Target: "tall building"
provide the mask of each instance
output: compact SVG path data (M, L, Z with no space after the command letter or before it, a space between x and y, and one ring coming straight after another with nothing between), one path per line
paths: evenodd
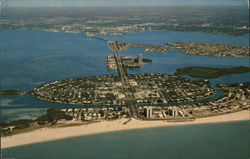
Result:
M172 116L178 116L178 110L176 109L172 109Z
M146 106L145 108L146 118L152 118L153 114L153 107L151 106Z

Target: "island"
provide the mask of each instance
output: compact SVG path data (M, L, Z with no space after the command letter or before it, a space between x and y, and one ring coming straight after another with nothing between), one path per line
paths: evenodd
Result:
M201 80L199 81L191 81L186 78L171 75L159 74L142 74L138 75L129 75L129 83L131 86L124 89L123 84L119 81L119 77L110 75L111 76L98 76L78 78L60 81L51 82L36 88L32 91L32 95L37 98L43 100L67 104L90 105L124 105L126 102L126 93L129 92L133 93L134 99L137 103L147 104L171 103L192 101L210 97L214 95L215 91L210 85L208 81Z
M217 68L199 67L192 67L180 68L176 70L175 75L187 75L196 78L203 78L207 79L218 78L222 76L239 73L245 73L250 72L250 67L246 67L240 66L242 67L226 68Z
M15 96L24 94L26 92L15 90L17 89L8 89L4 90L0 90L0 96Z

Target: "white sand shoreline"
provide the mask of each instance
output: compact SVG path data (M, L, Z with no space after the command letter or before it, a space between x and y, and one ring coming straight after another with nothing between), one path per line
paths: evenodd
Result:
M57 128L43 128L35 130L31 132L24 133L5 137L1 137L1 148L7 148L24 145L43 142L58 140L67 138L80 136L87 135L91 135L101 133L105 133L109 132L129 130L149 128L159 127L172 126L186 125L203 124L211 123L230 122L237 121L250 120L250 111L248 110L238 112L224 115L196 119L195 121L181 122L177 122L155 121L141 121L133 119L126 125L121 124L129 119L121 119L113 121L104 121L96 123L78 126L71 127Z

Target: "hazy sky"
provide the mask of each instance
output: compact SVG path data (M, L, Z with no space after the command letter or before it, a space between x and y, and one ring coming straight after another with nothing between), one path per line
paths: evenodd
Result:
M247 0L5 0L3 4L3 6L191 6L198 5L202 6L215 5L219 6L223 5L228 6L247 6Z

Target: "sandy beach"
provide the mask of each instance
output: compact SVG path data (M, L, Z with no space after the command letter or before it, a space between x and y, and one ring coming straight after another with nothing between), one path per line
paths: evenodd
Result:
M96 123L78 126L71 127L57 128L43 128L35 130L34 131L1 138L1 147L6 148L24 145L28 144L44 142L56 140L73 137L85 135L89 135L108 132L128 130L139 129L158 127L173 126L187 125L196 124L215 123L224 122L239 121L246 120L250 120L250 111L246 110L238 112L219 116L196 119L195 121L185 122L177 122L155 121L141 121L133 119L125 125L123 123L129 119L121 119L113 121L104 121Z

